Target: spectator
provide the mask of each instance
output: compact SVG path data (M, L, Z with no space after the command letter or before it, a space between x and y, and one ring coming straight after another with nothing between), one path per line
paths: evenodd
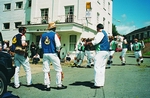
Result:
M40 62L40 57L38 53L35 53L37 54L33 56L33 60L32 64L37 64L38 62L39 60Z
M67 61L71 61L71 59L69 53L67 53L66 60Z
M33 58L33 57L36 53L36 46L33 41L30 46L31 56L29 57Z

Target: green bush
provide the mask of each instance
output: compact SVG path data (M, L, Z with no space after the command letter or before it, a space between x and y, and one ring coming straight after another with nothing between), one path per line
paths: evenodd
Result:
M150 51L147 52L142 55L149 55L150 57Z
M150 38L146 39L145 38L144 43L146 43L150 42Z

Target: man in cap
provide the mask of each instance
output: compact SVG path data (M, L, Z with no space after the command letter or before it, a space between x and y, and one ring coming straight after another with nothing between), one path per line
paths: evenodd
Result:
M84 45L89 45L90 44L95 46L95 49L96 53L94 59L94 68L95 74L94 81L95 83L93 84L95 85L90 88L96 89L104 86L105 78L105 68L109 54L109 50L110 46L108 39L107 33L103 30L104 28L105 27L101 24L98 24L97 27L97 33L94 39L95 40L89 41L91 42L85 42L87 43Z
M48 24L48 30L50 30L42 34L39 44L39 47L42 48L43 52L43 65L44 79L44 83L46 87L46 90L49 91L50 91L50 78L49 74L50 70L50 64L51 62L56 72L56 83L58 91L60 89L65 89L68 87L63 85L62 84L62 68L60 63L60 59L58 57L57 52L61 52L60 51L61 44L59 39L55 31L56 30L56 26L54 22L52 22Z

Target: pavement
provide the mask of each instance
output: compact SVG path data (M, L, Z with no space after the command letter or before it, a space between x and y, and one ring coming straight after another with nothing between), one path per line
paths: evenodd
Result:
M71 67L73 66L69 63L62 63L63 72L65 77L63 81L62 81L64 85L68 86L68 88L63 90L56 90L55 77L56 72L54 70L52 66L50 66L51 70L51 91L44 91L42 87L43 87L43 80L42 63L42 59L37 65L31 64L32 72L33 87L27 87L26 84L26 80L25 73L23 69L21 69L20 74L20 81L22 85L19 89L15 89L11 86L12 85L8 86L8 92L10 92L15 95L17 95L21 98L149 98L150 96L150 58L144 58L144 62L139 66L137 64L133 54L131 53L127 53L126 58L126 65L124 66L121 65L121 62L119 58L120 52L116 52L113 59L113 63L110 69L106 69L105 80L105 86L99 89L91 89L90 87L93 85L94 81L94 71L93 67L91 68L86 68L86 62L82 63L83 68ZM12 84L13 84L13 79L11 80Z

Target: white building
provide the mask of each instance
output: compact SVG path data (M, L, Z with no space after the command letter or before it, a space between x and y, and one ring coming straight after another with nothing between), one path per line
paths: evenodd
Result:
M10 44L11 44L11 40L13 36L17 33L18 33L17 26L20 25L27 27L27 39L30 45L31 42L38 43L40 38L40 36L43 32L47 31L47 26L49 22L56 22L56 26L57 26L56 32L61 36L61 43L63 48L64 46L65 53L63 52L62 54L66 54L66 52L70 52L70 53L74 52L76 46L82 37L89 38L95 37L94 36L96 32L96 26L99 22L100 23L104 24L104 27L108 35L112 35L112 6L113 0L31 0L1 0L0 3L0 31L3 35L5 40L10 40Z

